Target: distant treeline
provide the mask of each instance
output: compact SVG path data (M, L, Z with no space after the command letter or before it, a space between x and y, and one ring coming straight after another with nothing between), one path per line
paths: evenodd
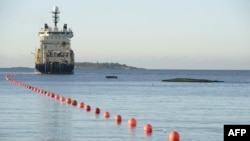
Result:
M91 69L139 69L141 68L131 67L133 66L128 66L124 64L114 63L103 63L95 62L97 63L87 62L75 62L75 68Z
M103 63L95 62L97 63L89 62L75 62L75 68L86 69L142 69L144 68L139 68L131 66L127 66L126 64L112 63ZM23 67L13 67L9 68L0 68L1 70L14 69L23 69L21 70L28 69L33 69L35 68Z

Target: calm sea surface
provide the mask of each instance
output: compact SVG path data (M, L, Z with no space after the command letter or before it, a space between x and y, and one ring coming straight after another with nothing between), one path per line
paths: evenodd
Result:
M179 132L182 141L223 141L223 124L250 124L250 71L181 70L76 70L74 75L42 75L34 74L34 69L0 69L0 141L14 140L29 141L52 141L56 140L61 141L132 141L168 141L169 133L174 130ZM18 74L10 78L38 88L48 91L83 102L91 106L92 111L88 112L84 110L67 104L25 88L16 85L5 80L5 74ZM161 80L177 77L200 78L226 81L222 83L185 83L163 82ZM144 135L143 128L146 123L150 123L153 127L153 131L152 135ZM128 128L127 122L133 116L137 121L137 125L135 129ZM114 118L117 113L121 115L123 119L121 125L115 125ZM103 119L103 111L109 111L112 116L108 119ZM119 79L106 79L104 75L111 75L113 74L117 75ZM93 113L94 107L98 107L102 110L99 116Z

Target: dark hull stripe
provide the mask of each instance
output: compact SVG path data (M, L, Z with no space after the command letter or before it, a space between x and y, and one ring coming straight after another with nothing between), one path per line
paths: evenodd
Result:
M68 64L52 63L49 63L45 64L35 64L35 68L37 72L49 74L73 74L74 66L74 64Z

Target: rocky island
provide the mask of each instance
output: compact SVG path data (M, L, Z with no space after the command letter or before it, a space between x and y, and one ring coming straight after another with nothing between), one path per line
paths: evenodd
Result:
M193 82L206 83L219 82L223 82L225 81L213 80L205 79L201 79L187 78L173 78L175 79L171 79L161 80L164 82Z

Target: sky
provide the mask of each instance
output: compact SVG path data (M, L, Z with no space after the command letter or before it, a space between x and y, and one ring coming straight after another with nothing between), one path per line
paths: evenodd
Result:
M35 48L39 47L40 43L38 33L45 23L53 27L52 15L51 12L54 5L58 6L60 11L60 20L58 24L60 29L65 22L73 31L75 36L71 39L71 47L75 53L75 62L113 62L142 68L153 69L197 69L250 70L250 0L45 0L41 1L27 0L0 0L0 67L34 67L34 56Z

